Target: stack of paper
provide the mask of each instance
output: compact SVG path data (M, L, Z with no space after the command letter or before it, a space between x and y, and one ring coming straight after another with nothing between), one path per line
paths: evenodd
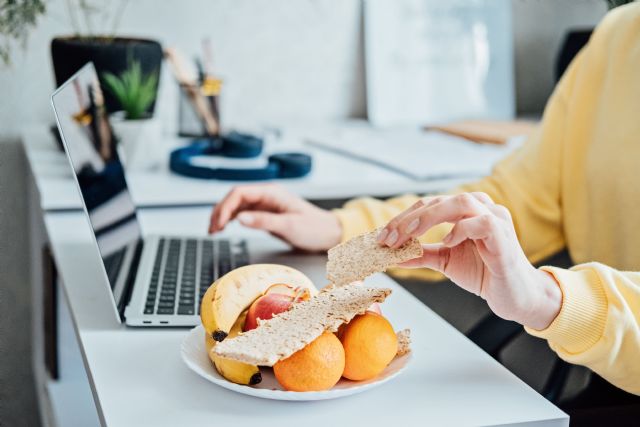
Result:
M426 180L450 178L475 178L488 175L495 164L511 152L521 144L521 140L513 140L503 145L474 143L462 138L435 131L426 131L414 128L388 129L378 129L365 125L349 125L316 130L308 134L305 142L313 146L331 151L363 161L372 163L418 180Z

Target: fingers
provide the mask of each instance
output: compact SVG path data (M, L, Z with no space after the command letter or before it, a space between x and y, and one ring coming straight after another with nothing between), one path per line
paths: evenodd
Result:
M491 203L490 198L470 193L463 193L453 196L446 196L429 206L425 206L415 210L399 221L395 227L391 227L384 243L393 248L397 248L404 244L407 240L413 237L417 237L423 234L432 227L443 222L450 222L454 223L463 219L491 213L485 203ZM480 198L484 199L484 202L479 199Z
M503 219L511 223L513 221L512 220L510 212L505 206L493 204L493 205L488 206L488 208L492 213L498 217Z
M482 203L488 206L494 205L493 201L489 195L483 192L470 192L469 194L475 198Z
M404 268L429 268L444 273L448 262L450 249L440 244L422 244L423 251L422 256L399 264L397 266Z
M285 214L274 213L261 211L244 211L238 214L237 219L241 224L247 227L264 230L279 235L286 235L286 233L289 228L289 217Z
M397 228L398 224L402 221L409 215L418 209L426 206L430 206L442 200L444 196L435 196L431 197L425 197L419 200L410 207L392 219L383 229L379 234L377 238L378 243L383 243L387 238L389 234L393 229Z
M242 207L245 206L258 203L274 192L277 189L275 185L268 184L266 185L257 185L241 186L233 188L215 207L212 213L210 220L209 233L220 232Z
M500 236L504 235L503 227L505 226L505 221L493 214L486 214L462 220L456 223L450 232L443 240L443 244L447 247L453 247L458 245L467 239L474 240L482 240L486 248L492 252L499 251L501 244Z

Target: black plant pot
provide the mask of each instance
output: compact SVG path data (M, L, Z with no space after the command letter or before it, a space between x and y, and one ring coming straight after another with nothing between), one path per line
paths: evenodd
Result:
M139 61L144 74L155 72L160 72L163 56L162 46L157 42L152 40L130 38L98 37L55 37L51 43L51 53L57 87L61 85L87 62L93 62L100 78L104 72L110 72L116 75L120 74L128 68L130 59ZM105 90L104 92L106 108L111 113L122 109L112 94ZM155 102L150 105L147 111L149 115L153 114Z

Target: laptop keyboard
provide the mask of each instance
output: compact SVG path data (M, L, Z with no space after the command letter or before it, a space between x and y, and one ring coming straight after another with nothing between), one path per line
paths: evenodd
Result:
M200 303L204 294L213 281L235 268L248 264L248 256L245 242L231 242L227 240L210 240L161 238L158 247L144 309L144 314L163 314L194 315L199 313Z

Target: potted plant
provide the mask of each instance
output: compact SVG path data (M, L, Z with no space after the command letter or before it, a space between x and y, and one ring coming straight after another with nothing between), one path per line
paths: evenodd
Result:
M88 62L93 62L98 74L102 75L107 72L118 76L127 69L131 58L139 62L143 74L155 73L159 72L163 57L162 47L157 41L139 38L121 37L116 37L117 28L126 8L127 0L120 0L115 9L109 11L103 3L87 0L67 0L70 21L74 30L73 35L55 37L51 43L51 53L56 82L58 86L68 79L81 67ZM121 108L113 93L106 91L105 96L105 104L108 112L114 112ZM104 27L110 30L99 33L94 23L98 18ZM155 106L153 101L147 105L145 112L152 114ZM157 79L153 88L155 94L157 90Z
M160 138L160 124L158 120L154 120L148 110L155 100L157 91L158 79L158 71L156 70L144 74L140 61L134 59L130 56L128 61L129 67L118 75L108 72L103 72L100 76L105 95L110 94L115 101L118 110L111 115L111 122L118 142L125 166L131 170L147 168L155 164L154 147Z
M6 65L10 64L10 59L11 49L14 43L25 44L29 30L36 25L37 18L46 12L45 4L43 0L22 0L17 1L4 2L0 9L0 34L2 37L0 44L0 62Z

